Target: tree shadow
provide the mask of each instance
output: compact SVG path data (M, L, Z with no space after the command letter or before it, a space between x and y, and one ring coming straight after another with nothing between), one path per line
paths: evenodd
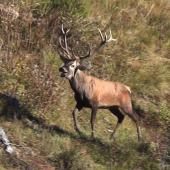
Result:
M1 112L0 113L0 117L4 117L5 119L9 121L12 121L16 119L22 120L21 119L20 109L19 100L14 97L11 96L4 93L0 93L0 106L2 106Z

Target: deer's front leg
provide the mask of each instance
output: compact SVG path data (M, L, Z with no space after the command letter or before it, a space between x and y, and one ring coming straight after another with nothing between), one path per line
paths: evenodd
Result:
M78 126L77 119L77 115L78 111L80 111L83 107L77 104L73 111L72 116L73 114L74 126L75 129L80 135L81 131Z
M89 122L91 122L92 136L94 138L95 138L94 125L94 123L97 111L97 107L95 105L92 109L91 116L91 121Z

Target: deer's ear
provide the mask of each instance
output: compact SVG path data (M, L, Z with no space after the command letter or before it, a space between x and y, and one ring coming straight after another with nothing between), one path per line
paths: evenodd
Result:
M85 66L81 65L80 64L77 68L80 70L86 70L87 68Z

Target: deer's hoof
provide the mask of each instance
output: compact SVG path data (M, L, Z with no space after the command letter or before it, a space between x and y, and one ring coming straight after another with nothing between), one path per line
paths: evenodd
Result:
M138 141L141 141L142 139L141 135L139 136L138 137Z
M76 132L79 134L83 133L82 132L79 128L75 128Z
M115 140L115 138L112 134L110 137L110 142L114 142Z

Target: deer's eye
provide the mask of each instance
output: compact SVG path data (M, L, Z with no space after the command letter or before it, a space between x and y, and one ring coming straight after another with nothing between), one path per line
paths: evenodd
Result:
M71 67L76 67L73 65L71 65Z

